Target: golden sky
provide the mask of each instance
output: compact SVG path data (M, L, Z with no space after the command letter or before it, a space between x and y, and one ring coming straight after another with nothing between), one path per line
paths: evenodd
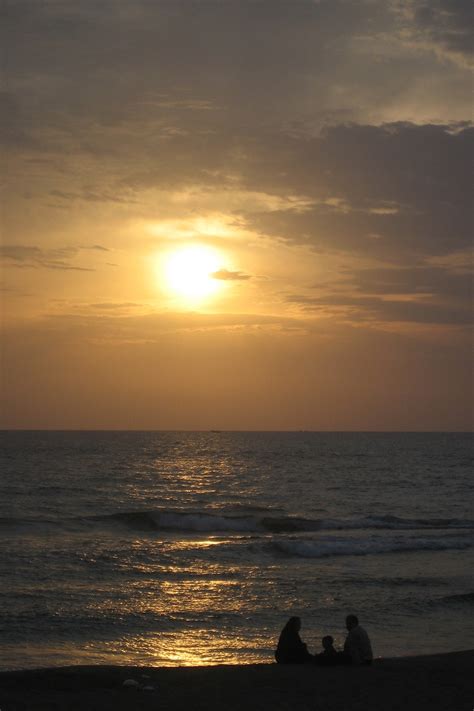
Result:
M2 428L421 430L464 430L472 427L472 385L470 325L472 313L472 212L470 206L472 135L470 87L472 7L463 0L260 0L156 0L17 0L3 4L5 32L1 274L2 314Z

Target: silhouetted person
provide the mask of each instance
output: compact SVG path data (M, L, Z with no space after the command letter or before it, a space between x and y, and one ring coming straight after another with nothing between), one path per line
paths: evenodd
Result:
M322 638L322 646L324 651L321 654L327 657L332 657L337 654L337 652L333 645L334 645L334 640L331 635L327 635Z
M327 635L322 638L321 644L322 642L323 651L315 656L315 664L323 666L332 666L340 663L339 659L339 655L334 646L334 640L331 635Z
M352 664L359 665L370 665L373 659L373 655L370 640L366 631L360 625L356 615L351 614L346 617L346 626L348 633L344 647L344 653L350 660Z
M299 635L301 627L301 621L299 617L291 617L284 627L280 635L275 655L276 661L281 664L300 664L309 662L313 660L312 655L308 652L306 644L303 643Z
M325 666L348 665L352 663L349 655L342 651L337 651L334 647L334 641L332 636L328 635L322 638L323 652L315 655L314 659L314 663L319 666Z

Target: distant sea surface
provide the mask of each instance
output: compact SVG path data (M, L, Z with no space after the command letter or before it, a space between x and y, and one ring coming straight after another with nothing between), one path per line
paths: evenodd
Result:
M332 633L338 647L344 643L344 615L354 611L371 636L376 656L424 654L470 648L474 637L474 521L472 487L472 438L470 434L365 433L106 432L2 432L0 472L0 669L9 669L81 663L165 665L270 662L281 627L290 615L302 616L302 636L312 651L319 651L321 636Z

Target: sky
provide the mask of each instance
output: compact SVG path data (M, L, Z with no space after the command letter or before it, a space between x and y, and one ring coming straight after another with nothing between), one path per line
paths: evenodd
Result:
M472 429L472 210L470 200L472 153L472 4L466 0L80 0L4 0L3 13L1 288L2 323L0 427L16 429L456 430Z

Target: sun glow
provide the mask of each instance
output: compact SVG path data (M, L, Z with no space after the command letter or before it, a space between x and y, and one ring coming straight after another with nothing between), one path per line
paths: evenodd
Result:
M218 251L203 245L184 246L168 254L164 261L164 276L167 287L171 292L188 301L201 301L217 293L223 286L223 282L212 275L223 267L221 256Z

